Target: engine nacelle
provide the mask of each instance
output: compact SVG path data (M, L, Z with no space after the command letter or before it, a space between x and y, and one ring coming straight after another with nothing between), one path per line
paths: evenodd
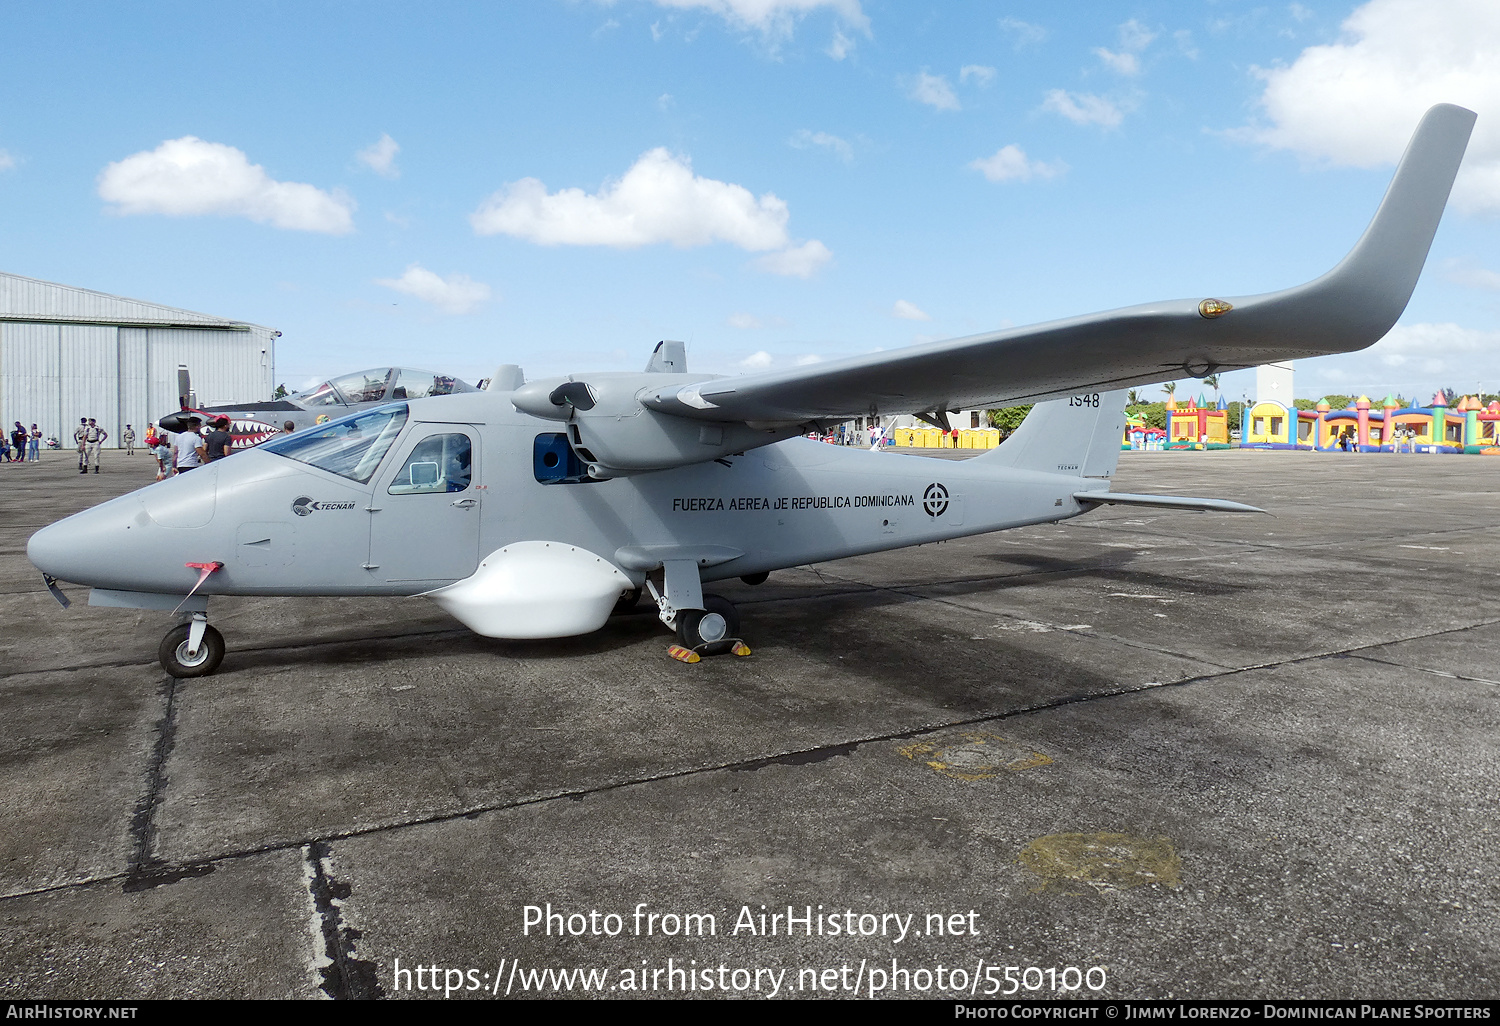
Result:
M567 422L575 450L586 463L610 471L629 473L666 469L698 463L780 441L801 433L797 424L752 427L742 422L711 422L693 420L649 409L638 400L641 394L668 386L712 380L702 375L649 373L592 374L585 382L563 377L529 382L510 397L517 409L534 416Z

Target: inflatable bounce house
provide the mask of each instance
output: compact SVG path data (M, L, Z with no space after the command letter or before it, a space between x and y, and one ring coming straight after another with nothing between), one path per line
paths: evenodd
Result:
M1167 432L1162 429L1151 426L1140 416L1126 412L1126 426L1121 446L1122 450L1162 450L1166 445Z
M1216 407L1209 407L1201 396L1196 404L1190 397L1185 407L1178 407L1173 397L1166 405L1166 449L1230 449L1227 404L1221 396Z
M1360 396L1348 409L1332 410L1327 402L1320 402L1314 410L1290 409L1277 401L1261 401L1245 411L1242 426L1242 448L1332 451L1434 453L1471 453L1500 455L1496 424L1500 422L1500 401L1483 406L1476 397L1464 397L1451 411L1443 395L1436 395L1429 407L1402 407L1397 399L1388 395L1377 410L1368 397Z

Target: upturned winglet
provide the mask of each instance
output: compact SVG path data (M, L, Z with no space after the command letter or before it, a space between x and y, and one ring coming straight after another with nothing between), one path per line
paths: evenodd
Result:
M1424 265L1477 117L1470 109L1442 103L1427 110L1410 141L1379 208L1356 245L1334 269L1310 283L1284 291L1229 300L1238 315L1250 315L1258 332L1281 331L1287 339L1304 338L1321 350L1347 352L1366 347L1386 335L1406 307Z

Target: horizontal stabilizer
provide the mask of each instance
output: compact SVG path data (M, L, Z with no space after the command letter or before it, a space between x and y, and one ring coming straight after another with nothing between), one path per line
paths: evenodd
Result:
M1172 509L1183 509L1201 512L1207 511L1265 513L1263 509L1245 504L1219 499L1094 491L1083 491L1072 494L1075 500L1088 504L1113 504L1158 507Z

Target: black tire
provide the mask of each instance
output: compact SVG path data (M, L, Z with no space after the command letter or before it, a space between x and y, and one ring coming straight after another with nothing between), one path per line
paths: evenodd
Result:
M740 580L747 585L755 586L763 583L769 578L769 571L763 571L755 574L741 576Z
M212 674L219 666L225 653L226 647L222 635L212 625L206 626L196 659L189 661L185 655L190 628L190 624L180 624L166 633L159 647L158 656L163 669L172 676L178 678L194 678Z
M677 631L680 642L685 648L714 650L739 635L739 616L733 604L718 595L704 595L704 610L687 610L679 614L677 621Z

